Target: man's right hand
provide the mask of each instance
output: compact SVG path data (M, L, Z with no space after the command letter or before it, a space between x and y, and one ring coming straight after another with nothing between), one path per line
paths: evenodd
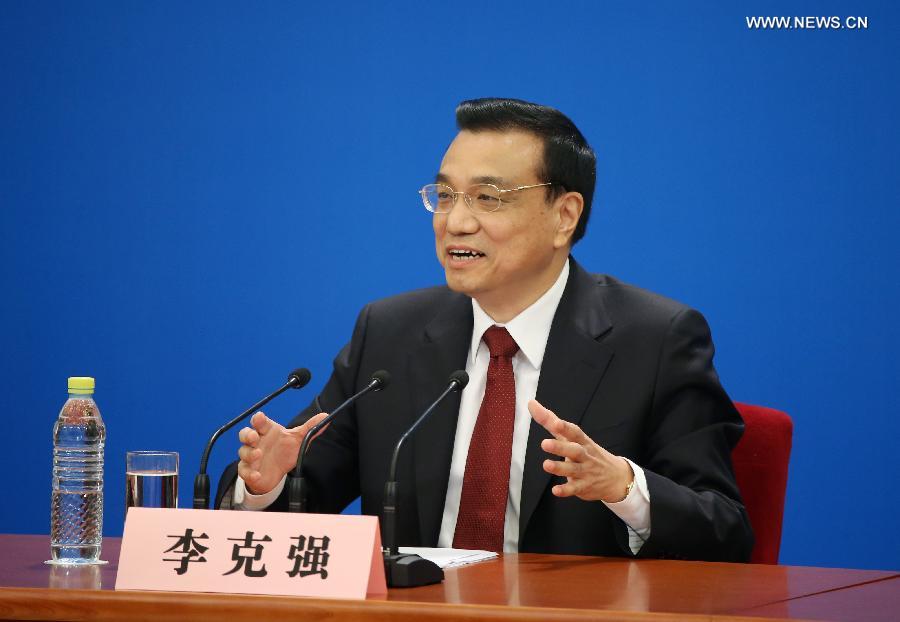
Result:
M243 480L250 494L264 494L272 490L288 472L295 467L302 441L307 431L326 417L328 413L319 413L300 426L288 429L265 416L263 412L257 412L250 420L251 426L240 429L239 436L242 445L238 452L240 460L238 467L238 474Z

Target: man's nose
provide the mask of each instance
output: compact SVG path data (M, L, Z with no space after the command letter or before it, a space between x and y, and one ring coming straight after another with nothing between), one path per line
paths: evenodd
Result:
M479 222L466 203L464 196L459 195L447 216L447 230L451 233L473 233L478 230Z

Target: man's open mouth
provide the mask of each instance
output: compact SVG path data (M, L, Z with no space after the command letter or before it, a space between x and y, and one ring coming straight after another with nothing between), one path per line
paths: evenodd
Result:
M454 261L471 261L486 255L478 251L457 249L453 249L448 251L449 254Z

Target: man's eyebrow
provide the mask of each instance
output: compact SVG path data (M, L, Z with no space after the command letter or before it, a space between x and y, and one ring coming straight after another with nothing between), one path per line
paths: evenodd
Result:
M505 182L504 178L496 176L489 176L481 176L475 177L470 180L470 183L475 184L493 184L503 188ZM449 177L445 174L438 172L435 177L435 183L444 183L449 185Z
M480 183L491 184L503 187L505 183L504 178L495 176L480 176L472 179L472 183Z

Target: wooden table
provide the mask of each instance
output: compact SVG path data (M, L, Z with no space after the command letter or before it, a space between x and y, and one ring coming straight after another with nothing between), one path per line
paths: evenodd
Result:
M102 557L109 565L69 569L42 564L49 554L48 536L0 535L3 562L0 568L0 619L33 620L203 620L226 622L249 620L470 620L671 620L697 621L747 619L895 620L900 619L900 572L653 560L631 561L625 559L533 554L504 555L500 559L446 571L444 584L419 588L390 590L386 599L350 601L282 597L158 592L114 591L120 539L105 538Z

